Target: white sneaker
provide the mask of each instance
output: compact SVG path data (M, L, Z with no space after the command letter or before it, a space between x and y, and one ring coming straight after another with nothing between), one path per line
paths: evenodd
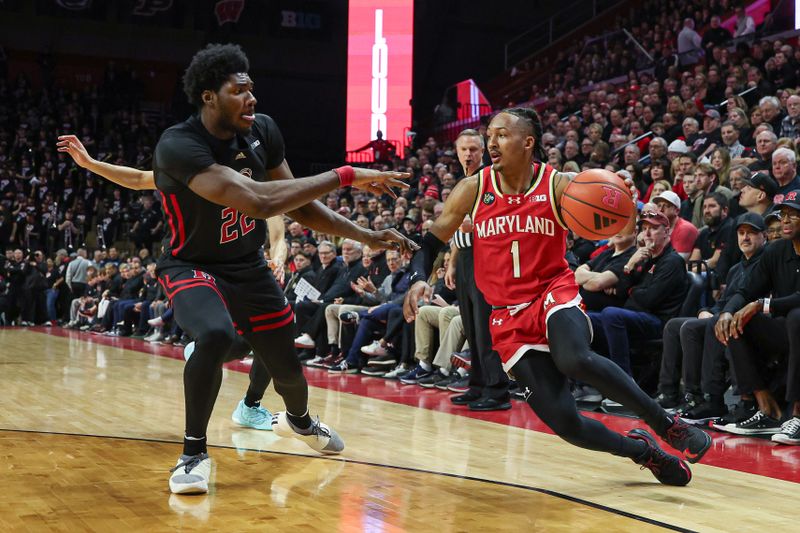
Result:
M144 337L143 340L147 342L151 342L156 339L160 336L160 331L157 327L151 334Z
M384 378L389 379L398 379L400 375L407 373L410 369L403 365L404 364L400 364L389 372L383 375Z
M303 349L310 349L315 347L315 342L307 333L303 333L298 337L294 340L295 347Z
M376 340L369 345L361 348L361 352L369 356L375 357L388 355L388 351L382 346L380 342Z
M204 453L192 456L181 455L176 466L171 470L171 474L169 482L170 491L175 494L200 494L208 492L208 485L211 474L211 460L207 453Z
M165 324L161 316L160 316L147 320L148 323L151 327L160 328L164 326Z
M291 437L296 438L304 442L313 449L324 454L339 454L344 448L344 443L340 436L330 427L320 422L318 418L312 421L312 426L306 430L300 430L293 426L286 415L285 411L274 413L272 421L272 427L275 434L282 437Z

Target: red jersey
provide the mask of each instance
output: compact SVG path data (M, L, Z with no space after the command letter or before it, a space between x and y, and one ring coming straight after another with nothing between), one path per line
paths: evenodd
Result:
M567 228L556 209L554 194L554 177L556 170L547 164L537 162L533 166L533 183L524 194L504 194L500 186L500 176L490 167L484 168L479 175L479 190L472 216L474 224L474 240L475 276L477 284L488 303L494 306L510 306L533 301L541 297L553 280L572 274L565 259Z

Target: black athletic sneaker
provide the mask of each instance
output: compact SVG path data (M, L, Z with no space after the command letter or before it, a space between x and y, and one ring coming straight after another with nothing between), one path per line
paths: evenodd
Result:
M436 384L446 379L450 376L443 375L439 369L427 377L421 378L417 381L418 385L424 388L435 388Z
M627 436L631 438L643 441L647 444L648 448L642 456L633 461L641 466L641 469L647 468L651 471L658 481L664 484L678 486L685 486L691 481L692 475L689 466L683 461L677 457L667 453L658 445L656 441L649 433L644 430L636 428L628 432Z
M381 366L368 366L361 369L361 374L368 376L377 377L381 377L385 375L389 370L388 368Z
M462 376L456 371L452 371L448 377L446 378L436 383L435 383L434 387L440 390L447 391L449 386L453 384L462 379Z
M702 425L720 419L728 413L728 410L724 403L717 401L705 401L681 416L682 419L688 423L695 425Z
M741 400L734 408L731 412L724 416L716 423L712 424L712 427L716 426L719 428L731 424L735 424L751 418L759 410L755 400Z
M683 421L676 415L673 419L673 424L667 429L663 438L667 442L675 449L684 453L687 460L692 463L698 462L708 450L713 442L711 436L697 427L688 424Z
M703 400L703 396L700 394L696 394L689 392L687 392L684 397L684 399L676 408L666 409L669 413L673 414L677 414L681 416L686 413L698 406Z
M667 409L672 409L677 407L680 402L678 394L671 394L659 393L654 399L662 408Z
M746 420L733 424L728 424L722 427L717 428L730 433L741 435L773 435L781 432L781 424L779 420L773 418L759 410L753 416Z

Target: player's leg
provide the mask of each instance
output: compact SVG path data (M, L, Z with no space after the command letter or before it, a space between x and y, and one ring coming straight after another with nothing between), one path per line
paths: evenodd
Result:
M632 410L675 448L686 452L688 460L692 462L698 461L711 445L711 437L701 430L686 424L676 417L670 416L656 401L651 398L615 363L592 352L589 347L591 335L586 315L577 307L567 307L552 313L547 321L548 340L553 361L559 371L570 377L590 384L599 390L604 396L616 401Z
M206 447L206 431L222 379L222 364L237 335L225 305L218 291L209 283L201 283L173 293L172 300L177 322L195 341L195 350L184 369L184 389L186 420L183 453L170 478L170 489L175 493L207 492L211 466Z
M512 367L513 374L523 391L527 402L540 418L546 424L561 438L574 445L584 448L630 458L636 463L649 468L660 482L672 485L685 485L692 479L689 467L681 460L664 452L647 433L641 430L632 430L627 437L611 431L598 421L579 414L565 375L559 371L550 355L544 352L530 350Z
M317 420L311 420L308 409L308 386L294 347L294 325L290 322L276 328L249 333L247 336L256 357L261 359L272 378L276 392L283 398L287 410L276 413L273 417L272 429L280 436L298 438L317 451L324 453L340 453L344 447L344 442L333 429Z

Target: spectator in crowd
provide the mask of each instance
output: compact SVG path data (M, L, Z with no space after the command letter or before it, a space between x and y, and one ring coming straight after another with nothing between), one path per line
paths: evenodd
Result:
M774 205L772 201L778 190L778 184L770 175L764 172L759 172L742 179L743 185L739 199L739 205L749 212L758 214L764 216L773 209Z
M594 344L601 353L605 353L628 374L632 375L630 360L630 340L657 339L661 337L663 326L666 321L676 315L682 304L688 288L684 261L672 248L669 237L670 221L651 204L645 204L641 217L644 246L639 247L623 267L623 273L630 278L628 282L631 287L625 307L607 307L599 312L589 312L595 334Z
M727 149L731 159L748 158L752 156L752 151L744 147L740 141L740 128L733 122L729 120L722 124L720 132L723 145Z
M756 135L756 150L755 159L747 166L753 171L771 170L771 160L773 153L777 147L777 136L771 131L763 131Z
M677 50L680 57L680 63L682 66L693 65L699 61L702 48L702 38L695 30L695 21L689 17L683 20L683 26L677 38Z
M765 226L762 216L754 213L747 213L738 218L736 226L738 245L743 257L742 261L729 270L724 293L714 305L701 309L697 317L680 317L669 320L665 326L659 385L659 394L656 399L665 409L673 408L686 419L704 421L724 416L728 412L723 397L727 384L725 376L725 347L715 336L714 329L721 311L729 300L742 286L760 257L766 243ZM684 396L681 404L679 389L681 378L684 384Z
M796 139L800 134L800 95L792 94L794 95L789 96L786 102L787 114L781 121L780 136L792 139Z
M659 211L667 217L670 223L670 242L677 253L687 261L692 252L699 233L697 228L688 221L679 216L681 205L681 201L677 194L671 190L667 190L654 197L652 201L657 207Z
M774 151L771 159L772 175L778 184L778 188L773 198L773 203L778 204L782 203L787 193L793 190L800 189L800 178L797 173L796 151L786 148L779 148Z
M729 210L728 198L719 191L705 195L703 202L703 217L704 227L699 233L690 258L690 262L703 261L709 270L717 270L723 255L730 246L735 246L735 235L734 220L728 216ZM724 279L731 264L727 264L723 271L718 273L720 279Z
M755 32L755 23L753 18L746 14L746 9L742 6L735 7L735 26L734 37L736 38L751 34Z
M691 222L698 228L702 228L705 224L704 220L703 205L706 195L715 192L719 192L727 198L733 197L732 191L726 187L719 185L716 171L709 163L700 163L695 166L694 173L693 196L690 197L692 209L691 214Z
M755 399L754 413L748 418L716 427L732 433L746 435L772 435L772 441L788 444L800 445L800 339L800 278L797 274L800 270L800 191L792 191L786 194L780 209L783 238L770 243L745 283L725 305L715 328L716 337L729 348L733 373L739 390L743 396ZM769 376L776 363L778 368L788 367L785 399L791 411L785 423L781 424L783 409L769 389Z

